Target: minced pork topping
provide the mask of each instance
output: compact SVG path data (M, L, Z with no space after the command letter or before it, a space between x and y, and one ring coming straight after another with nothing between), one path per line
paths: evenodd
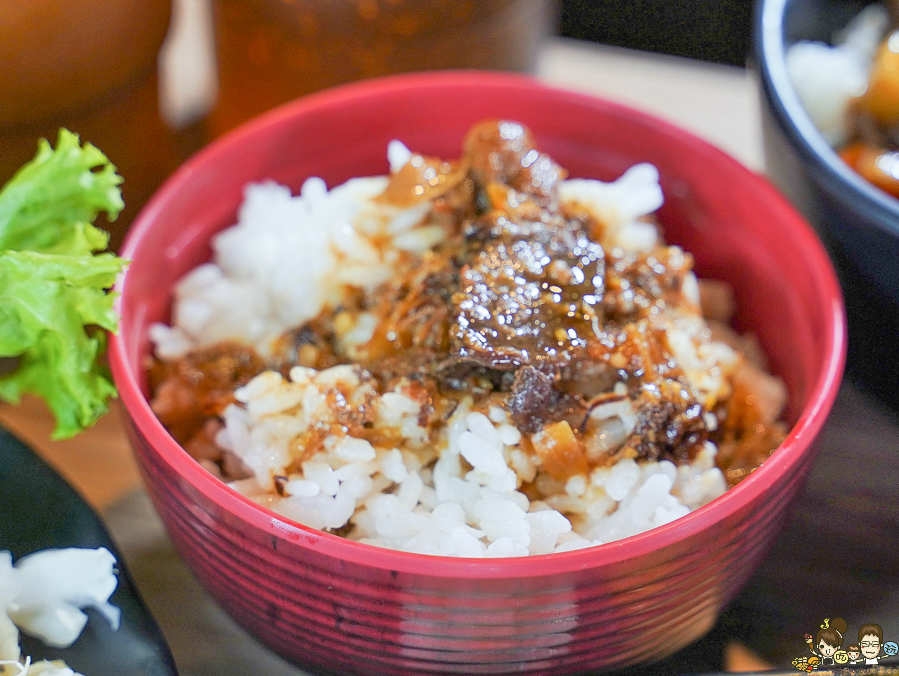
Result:
M468 132L459 161L422 156L392 144L390 179L356 179L327 193L310 179L298 198L281 195L277 199L303 201L303 214L339 214L344 223L325 239L320 257L333 259L317 280L282 289L270 281L269 297L291 292L319 299L295 311L293 325L280 305L258 301L276 321L243 319L232 329L221 323L211 289L250 287L250 274L210 264L187 277L176 294L175 326L153 328L158 357L149 365L153 409L175 438L205 467L257 501L303 523L381 546L435 554L503 556L546 553L599 544L665 523L703 504L746 477L779 445L787 429L778 419L785 400L784 385L764 372L764 360L754 341L727 328L734 302L728 286L719 282L697 282L689 253L664 243L651 212L662 203L657 174L649 164L636 166L615 183L566 179L566 171L538 149L529 131L513 121L484 121ZM327 206L345 192L357 207ZM188 316L187 307L207 312L204 326ZM226 261L229 236L224 234L218 255Z

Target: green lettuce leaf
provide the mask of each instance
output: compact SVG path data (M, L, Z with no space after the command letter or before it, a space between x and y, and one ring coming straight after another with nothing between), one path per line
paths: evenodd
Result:
M82 146L77 135L62 128L55 151L45 139L40 140L37 156L16 173L0 192L0 250L24 250L77 255L105 249L108 241L108 234L91 224L101 210L113 221L124 206L119 187L122 181L115 168L100 150L87 143Z
M58 421L53 438L68 438L93 423L108 410L108 399L117 394L102 359L105 349L105 333L101 330L116 331L118 319L113 307L114 295L108 291L126 262L110 253L93 254L107 246L108 234L89 223L104 209L114 219L123 206L118 186L122 181L106 157L91 144L80 145L77 135L61 129L56 151L44 140L35 159L20 170L0 192L0 357L17 357L17 369L0 379L0 399L17 404L24 393L32 393L44 398Z

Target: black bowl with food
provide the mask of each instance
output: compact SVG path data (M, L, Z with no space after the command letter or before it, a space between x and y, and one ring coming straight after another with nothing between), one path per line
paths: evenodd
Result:
M864 102L876 90L867 87L866 64L858 66L866 75L860 83L845 84L842 64L832 61L810 71L787 62L790 48L802 41L815 41L832 45L842 39L847 25L872 3L831 0L762 0L757 6L754 41L754 58L761 91L763 133L766 168L771 178L816 226L827 244L843 285L849 322L848 375L896 407L899 403L896 387L899 378L899 200L871 182L875 181L889 191L891 182L899 183L887 163L899 137L899 125L877 124ZM843 82L843 92L849 111L822 122L821 108L809 112L796 87L806 92L819 81L826 83ZM868 27L869 34L883 32L876 39L875 52L868 55L875 65L890 53L883 41L896 26L884 7L881 27ZM873 147L880 143L883 147L871 163L858 165L858 150L864 143ZM838 129L826 126L838 117ZM850 167L841 155L862 173Z

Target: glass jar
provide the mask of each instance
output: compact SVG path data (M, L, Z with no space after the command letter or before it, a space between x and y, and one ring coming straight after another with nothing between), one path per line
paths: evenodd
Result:
M540 43L555 26L555 0L216 0L217 51L219 74L219 100L208 121L210 136L216 136L268 109L299 96L340 83L394 73L449 68L466 68L532 71Z

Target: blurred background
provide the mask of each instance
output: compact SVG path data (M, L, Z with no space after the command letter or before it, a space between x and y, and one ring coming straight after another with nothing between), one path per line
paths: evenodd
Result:
M593 0L167 0L0 0L0 180L5 181L34 154L36 138L54 139L59 126L71 128L102 149L115 162L124 177L125 211L110 228L113 248L118 248L130 221L168 174L207 142L253 116L295 97L339 83L390 73L439 68L484 68L534 72L540 46L549 35L742 67L750 45L752 0L631 0L627 2L600 2Z
M560 10L559 35L576 39L744 67L750 49L753 6L752 0L634 0L605 2L597 0L562 0Z

